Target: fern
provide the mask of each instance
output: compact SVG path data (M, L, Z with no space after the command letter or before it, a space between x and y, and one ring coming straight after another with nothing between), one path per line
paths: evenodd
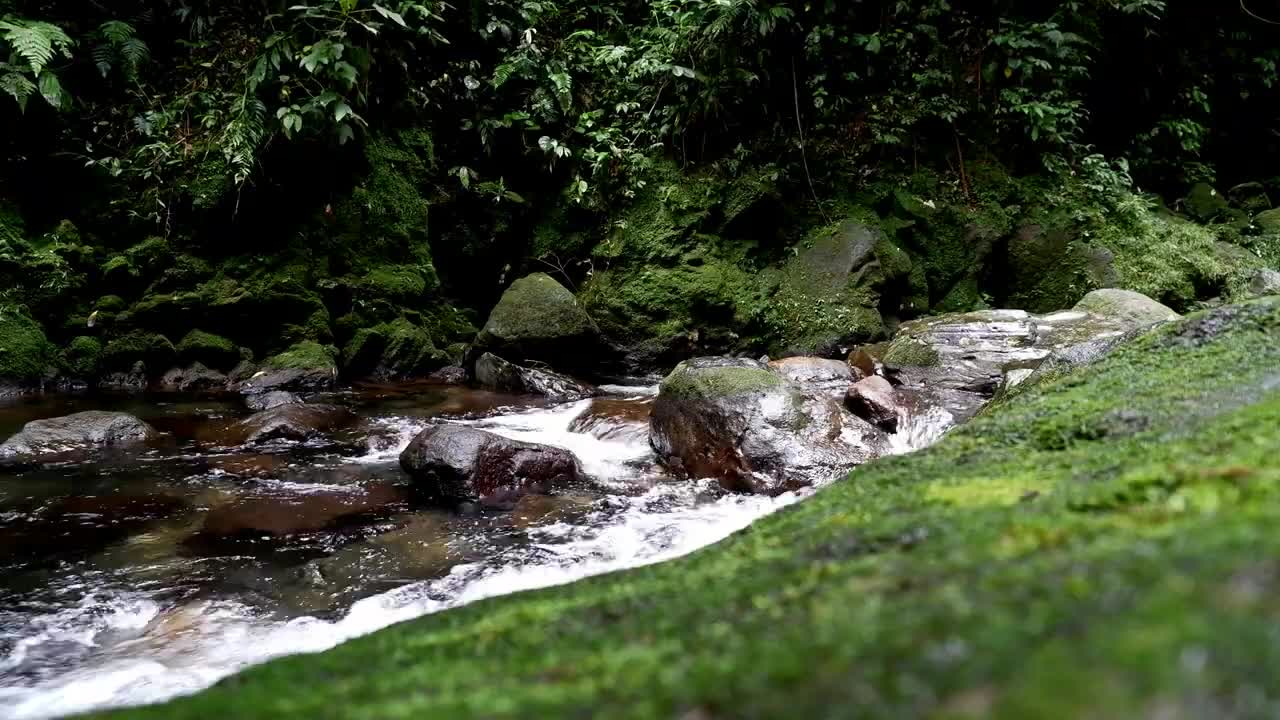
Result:
M56 55L60 54L69 59L71 55L70 50L74 43L62 29L50 23L37 21L25 21L14 19L0 20L0 35L13 53L30 66L32 76L38 76Z
M14 98L21 110L25 111L28 99L37 90L36 86L26 75L10 71L0 76L0 89Z
M150 51L146 43L136 36L136 29L128 23L116 20L103 23L96 31L100 41L93 49L92 54L96 65L103 78L108 77L114 68L119 67L126 80L136 81L139 70L150 58Z

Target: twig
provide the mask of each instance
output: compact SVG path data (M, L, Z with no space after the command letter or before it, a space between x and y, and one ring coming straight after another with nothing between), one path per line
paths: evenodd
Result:
M827 224L831 222L824 209L815 188L807 161L806 144L800 110L798 88L798 82L794 59L794 56L791 60L791 67L793 79L793 89L795 113L803 166L808 184L813 198L818 209Z
M1250 10L1245 4L1244 0L1240 0L1240 7L1243 12L1257 20L1272 25L1280 25L1280 21L1271 20L1258 15Z

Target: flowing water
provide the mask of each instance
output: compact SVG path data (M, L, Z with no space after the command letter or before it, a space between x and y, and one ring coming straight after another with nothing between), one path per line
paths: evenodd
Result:
M492 596L569 582L583 577L669 559L708 545L799 498L795 493L775 498L724 494L713 482L673 482L656 464L648 445L647 416L654 387L609 387L609 397L558 405L456 387L369 387L327 398L358 410L362 425L324 442L282 444L250 451L226 446L227 426L246 414L235 399L154 397L52 397L0 407L0 438L30 420L88 409L118 409L136 414L167 433L167 442L140 452L113 454L0 472L0 718L47 718L101 708L149 703L200 690L244 667L286 654L320 651L387 625ZM397 465L398 453L430 422L469 423L512 438L571 449L594 482L553 498L527 497L510 512L434 508L418 496ZM932 443L950 421L944 410L910 416L894 440L896 452Z

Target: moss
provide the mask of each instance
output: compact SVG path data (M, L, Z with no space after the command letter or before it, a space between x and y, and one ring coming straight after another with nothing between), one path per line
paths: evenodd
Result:
M1191 190L1188 196L1183 203L1184 209L1191 218L1206 223L1216 220L1231 208L1228 200L1207 183L1197 183Z
M173 345L165 336L158 333L142 331L134 331L108 341L102 353L102 366L104 370L130 370L136 362L143 362L149 372L161 372L171 365L175 358L176 353Z
M414 303L422 300L428 291L436 289L438 283L433 270L429 265L426 269L431 273L427 278L419 267L410 265L380 265L370 270L358 281L357 286L361 292L368 293L378 297L383 297L404 303Z
M354 253L357 263L365 257L386 258L417 266L426 277L435 277L427 238L429 203L423 192L432 185L430 172L434 165L433 147L430 134L422 128L372 136L363 148L369 170L351 191L350 197L334 206L333 215L338 248Z
M77 336L61 352L60 365L67 374L75 378L86 379L95 377L99 371L103 349L103 344L99 339L87 336Z
M829 717L851 708L865 717L1227 717L1261 715L1280 660L1268 625L1280 608L1280 469L1273 450L1280 442L1280 308L1275 302L1192 318L1023 396L955 431L927 452L881 460L705 550L674 561L482 602L402 623L322 653L276 660L190 698L115 716L177 720L230 714L240 718L318 718L341 708L369 717ZM1072 433L1122 409L1148 419L1144 429L1122 433ZM1222 328L1194 346L1186 342L1215 324ZM1047 446L1037 439L1061 432L1066 441Z
M934 306L933 311L940 313L967 312L985 309L989 309L988 297L981 289L977 278L970 277L961 280Z
M477 340L477 346L500 349L507 347L519 350L520 354L546 360L551 358L539 357L539 345L554 342L566 342L593 338L598 331L593 321L569 290L545 273L533 273L512 283L491 313Z
M1260 213L1253 218L1253 224L1264 233L1271 234L1280 234L1280 208L1269 210Z
M768 370L744 367L726 367L690 369L683 364L679 366L661 382L661 392L674 398L687 400L698 399L711 399L763 391L782 387L786 384L778 374Z
M0 303L0 381L27 384L37 383L45 376L53 357L53 348L48 341L40 324L30 317L24 308Z
M933 367L939 365L940 359L937 350L926 344L908 337L898 337L891 342L882 359L885 365L892 367Z
M307 370L331 368L335 368L337 352L335 348L312 341L304 341L289 347L286 351L270 357L263 363L265 367L273 369L294 369Z
M116 313L124 310L127 306L126 302L118 295L105 295L98 299L94 305L94 309L100 312L109 313Z
M230 340L224 337L196 329L189 332L176 346L178 357L183 364L198 362L210 368L225 370L234 367L240 360L240 349Z

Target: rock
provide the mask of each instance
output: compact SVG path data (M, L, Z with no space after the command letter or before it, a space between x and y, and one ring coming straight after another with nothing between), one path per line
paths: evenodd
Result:
M1280 209L1274 209L1265 211L1256 215L1253 219L1253 224L1265 233L1271 234L1280 233Z
M1264 186L1257 182L1247 182L1235 186L1229 189L1227 194L1230 201L1234 206L1252 215L1270 209L1272 205Z
M465 368L458 366L446 366L431 373L427 378L429 382L442 385L465 385L469 380L469 376Z
M258 413L238 423L227 436L231 444L243 445L254 444L276 439L285 439L299 441L310 439L326 433L353 425L357 419L356 414L347 408L331 405L288 403Z
M0 304L0 386L10 386L14 392L41 386L53 363L54 357L54 347L49 343L41 326L23 310Z
M102 365L105 369L119 372L134 371L140 362L149 373L157 373L170 366L175 358L175 348L166 337L160 334L140 331L134 331L113 339L103 348L101 359Z
M640 398L598 397L591 402L590 406L571 422L569 428L570 432L587 434L602 440L616 440L639 441L647 439L649 419L653 402L652 398Z
M1079 228L1072 223L1053 225L1030 224L1021 226L1004 246L1002 282L998 300L1003 304L1039 313L1050 312L1066 306L1077 299L1081 290L1115 285L1118 279L1114 264L1115 257L1111 251L1088 243L1080 235ZM956 308L962 311L970 308Z
M215 505L206 516L199 534L188 542L196 543L218 539L244 539L285 538L302 533L336 528L345 523L398 507L408 500L406 489L386 482L373 482L362 485L306 491L271 488L237 494L225 502Z
M265 393L245 396L244 400L246 407L253 411L258 412L269 410L286 405L300 404L304 401L293 393L284 391L273 391Z
M1073 309L1077 311L1084 311L1117 323L1125 330L1178 319L1180 315L1166 306L1140 293L1118 289L1104 289L1091 292L1078 302Z
M241 360L240 352L236 345L226 338L199 330L191 330L175 347L180 362L191 364L198 363L211 368L226 370L235 367Z
M88 411L66 416L29 422L20 431L0 445L0 457L32 459L62 452L97 447L116 447L136 444L155 438L158 434L151 426L135 417L124 413L100 411Z
M248 395L278 390L297 391L309 391L331 389L336 385L337 371L332 350L313 342L307 341L295 345L285 352L269 358L258 371L246 380L239 383L239 392Z
M120 371L107 373L99 378L97 385L100 389L116 391L133 392L142 392L148 387L145 363L138 362L128 371Z
M485 388L503 392L538 395L557 401L578 400L596 395L596 390L590 386L563 375L548 371L516 365L490 353L486 353L477 360L475 368L476 381Z
M163 389L184 392L207 391L226 388L227 378L223 373L213 370L197 362L186 368L174 368L165 373L160 380L160 385Z
M1269 269L1260 269L1250 279L1247 291L1250 297L1259 297L1269 295L1276 295L1280 294L1280 272Z
M679 476L697 478L712 477L728 490L773 494L828 481L885 451L886 437L878 430L847 412L826 392L807 392L758 361L730 358L699 358L681 363L663 382L650 419L650 441L660 460Z
M852 367L845 361L811 357L793 357L770 362L768 367L790 381L799 384L817 384L840 383L846 386L854 380Z
M402 317L391 322L359 329L345 347L343 353L343 371L347 376L385 379L420 377L437 369L449 360L449 354L437 348L429 332Z
M571 292L545 273L535 273L516 281L509 287L493 310L474 343L477 351L488 351L521 361L539 361L558 367L584 367L592 361L592 350L599 347L599 330Z
M895 397L895 389L889 381L879 376L870 376L854 384L848 389L845 399L846 406L857 416L890 433L896 432L899 421L898 404Z
M583 482L584 476L576 457L564 449L513 440L475 428L453 425L435 425L421 432L400 455L400 466L419 484L437 498L450 501L475 501L487 506L508 507L525 495L537 494Z
M848 345L884 336L884 324L878 308L878 286L883 282L883 274L875 254L876 247L885 241L883 231L855 220L846 220L836 230L824 229L807 238L803 248L782 269L778 293L766 304L766 310L772 315L771 324L779 329L770 349L775 356L789 355L839 357L845 355Z
M858 348L849 354L847 361L848 365L862 377L868 377L879 374L881 363L864 348Z
M1230 207L1228 200L1206 183L1197 183L1191 190L1189 196L1183 200L1183 207L1188 215L1199 222L1206 223L1213 221Z

